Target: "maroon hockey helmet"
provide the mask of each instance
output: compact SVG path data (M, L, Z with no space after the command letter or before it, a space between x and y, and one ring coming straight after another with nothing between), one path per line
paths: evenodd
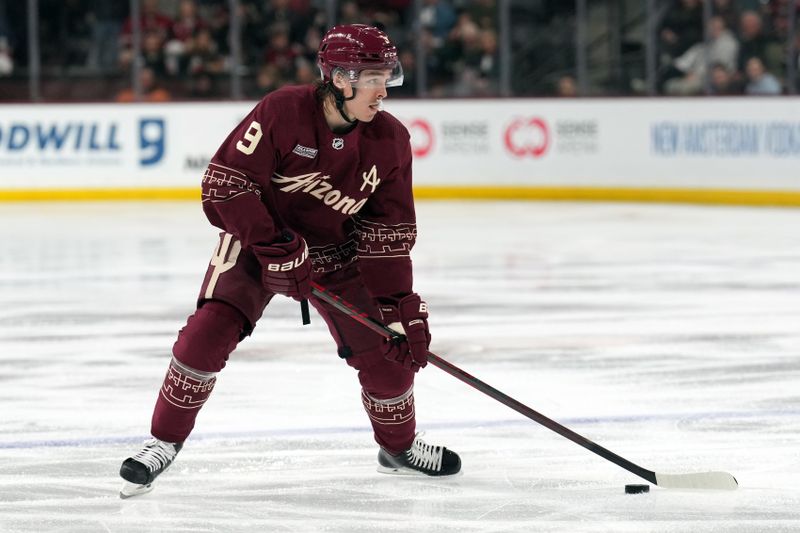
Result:
M385 83L386 87L400 86L403 82L403 71L397 56L397 49L384 32L375 27L362 24L349 24L336 26L329 30L323 38L319 46L317 63L324 81L330 81L335 70L340 68L347 76L352 85L357 85L361 71L369 69L382 70L389 70L389 76Z

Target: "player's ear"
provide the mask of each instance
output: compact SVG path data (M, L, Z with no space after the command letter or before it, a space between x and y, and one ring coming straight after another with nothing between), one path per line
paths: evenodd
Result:
M333 74L332 79L334 86L343 91L347 85L347 77L342 69L336 69Z

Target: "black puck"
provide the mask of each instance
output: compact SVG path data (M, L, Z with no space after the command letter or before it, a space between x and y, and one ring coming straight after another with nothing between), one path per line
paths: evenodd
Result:
M629 484L625 486L625 494L635 494L648 493L650 488L648 484Z

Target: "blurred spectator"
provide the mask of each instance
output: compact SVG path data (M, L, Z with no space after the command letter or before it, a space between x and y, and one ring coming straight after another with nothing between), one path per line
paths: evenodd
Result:
M570 75L564 75L559 78L556 85L556 96L569 98L578 96L578 91L576 79Z
M11 48L10 48L7 37L4 35L0 35L0 77L11 75L14 67Z
M294 79L295 59L298 55L296 50L292 46L290 39L289 29L284 23L276 23L270 30L270 40L263 57L263 62L276 66L280 72L282 77L289 79Z
M764 3L770 0L737 0L737 3L740 10L741 11L754 10L752 11L758 10L762 7Z
M800 31L798 31L795 36L794 51L794 57L790 59L795 66L795 72L800 72ZM794 86L795 93L800 92L800 76L795 81L795 88Z
M400 96L405 97L415 96L417 91L416 64L416 58L414 54L411 50L405 49L399 51L399 60L403 69L404 77L403 84L399 87L391 88L388 94L392 97Z
M470 96L477 90L478 75L474 67L476 57L480 52L480 29L469 12L463 11L458 15L456 24L448 37L447 45L442 48L442 52L447 59L447 67L452 77L451 96Z
M681 0L670 8L665 16L659 31L659 40L662 51L668 61L682 54L693 45L703 40L703 24L702 5L700 0Z
M496 82L498 76L497 41L495 32L491 29L481 30L472 20L471 16L465 13L461 30L458 35L457 47L459 51L460 58L456 59L454 66L455 77L453 91L454 96L488 96L495 90Z
M366 18L362 14L356 1L350 0L343 0L340 5L338 24L364 24L368 22Z
M123 22L128 15L128 2L117 2L105 0L91 0L88 14L91 27L91 40L87 60L87 66L92 69L104 71L116 69L119 56L119 43Z
M86 4L88 0L39 0L39 9L41 15L39 19L40 24L39 31L44 38L40 39L41 65L46 68L62 70L74 66L85 66L91 45L92 27Z
M215 78L211 75L207 73L201 73L191 77L189 83L189 94L192 99L210 100L220 96L216 93Z
M219 52L224 55L228 55L230 51L229 44L230 19L231 15L228 9L228 2L216 0L199 0L198 11L210 30L213 39ZM241 1L238 4L241 16L245 12ZM243 24L247 20L243 18Z
M142 32L151 31L156 32L163 41L167 40L173 24L172 18L160 11L159 0L142 0L139 24ZM133 20L129 15L125 21L122 28L122 38L124 44L130 44L128 41L131 35L133 26Z
M194 0L181 0L179 4L178 15L174 20L171 29L171 40L175 40L188 46L191 46L191 41L198 30L207 28L207 24L203 18L199 16L196 1Z
M305 34L308 27L311 23L312 11L306 6L299 10L298 7L302 2L287 0L270 0L262 5L266 8L264 11L264 19L268 28L279 23L284 25L288 30L290 42L295 43L301 42Z
M471 18L477 23L480 28L496 30L497 24L497 0L472 0L466 3L465 8L470 14Z
M317 67L304 58L300 56L295 59L295 75L293 83L302 85L313 84L315 80L319 77Z
M788 53L790 43L789 4L793 5L795 9L795 38L800 37L800 0L770 0L764 8L769 15L771 30L769 34L774 43L770 49L763 57L767 70L780 77L785 77L787 67ZM795 54L798 49L795 45ZM800 43L800 38L795 43Z
M476 66L482 78L483 78L494 84L499 77L498 37L494 28L488 28L481 31L480 38L480 52L478 57Z
M746 71L747 83L745 87L745 93L751 95L778 95L782 93L782 88L778 79L766 70L764 65L760 58L756 57L751 57L747 62L745 67Z
M664 93L671 95L695 95L703 92L708 66L712 64L720 64L730 71L735 71L739 47L739 43L733 35L725 26L724 20L720 17L714 15L709 21L709 41L695 44L673 62L675 69L680 75L667 80L664 85Z
M427 81L425 88L428 96L444 96L446 91L445 85L452 80L452 72L450 68L450 58L446 53L447 48L444 46L439 47L435 46L436 40L429 30L423 28L419 33L417 37L423 50L424 65ZM404 73L408 70L405 63L401 63L404 69ZM420 60L415 56L415 64Z
M144 67L140 73L140 80L142 92L142 102L163 102L171 100L171 95L167 90L161 87L155 74L152 69ZM122 103L136 102L136 99L133 88L126 88L119 92L116 97L116 101Z
M311 63L316 65L316 55L323 35L323 31L320 26L312 25L307 29L300 51L301 56Z
M292 43L301 43L305 36L308 28L312 23L315 12L309 9L298 11L292 8L291 0L261 0L258 13L260 23L262 27L263 36L260 43L268 46L272 36L272 29L278 26L282 27L286 30L288 41Z
M8 0L0 0L0 38L5 37L7 40L10 36L10 26L6 4Z
M739 20L739 7L734 0L713 0L712 11L713 15L717 16L723 19L726 27L732 30L738 26Z
M13 71L14 65L13 56L13 52L11 48L11 31L6 6L6 0L0 0L0 76L9 76Z
M375 26L385 32L391 40L401 46L407 46L407 33L401 24L399 15L397 12L385 10L371 10L368 24Z
M238 14L240 22L242 43L242 52L243 56L241 59L244 64L255 67L260 64L262 52L267 40L266 32L267 28L257 1L253 0L244 0L238 4ZM219 34L216 38L223 37Z
M713 64L711 68L711 77L710 81L711 89L711 94L723 96L738 95L743 94L743 87L732 71L724 65L720 64Z
M763 16L768 19L767 26L769 26L771 35L784 43L789 31L789 23L788 19L789 9L789 4L793 3L795 7L796 22L798 20L796 15L800 15L800 4L795 0L765 0L766 4L762 9Z
M139 24L141 29L142 35L152 34L159 43L159 47L163 46L169 36L173 22L171 18L162 13L159 9L159 4L158 0L142 0ZM128 67L133 59L134 55L132 37L133 19L129 16L124 22L120 39L120 56L119 60L120 66L124 69Z
M290 0L244 0L242 4L243 24L243 49L246 56L244 60L245 64L256 67L264 61L264 57L273 45L274 33L278 28L286 34L286 46L295 45L300 49L308 28L314 21L316 11L306 8L299 12L292 9ZM288 70L294 70L289 66L283 66Z
M256 75L255 86L253 90L248 93L250 97L259 99L283 85L284 83L277 68L273 65L266 64L260 67Z
M147 31L142 38L142 47L141 56L144 66L152 70L156 76L161 77L168 74L167 61L162 39L159 33L154 31Z
M452 42L463 42L470 39L479 33L480 29L476 21L472 17L470 13L466 11L460 11L457 16L456 21L447 39Z
M404 4L410 4L411 0L355 0L356 10L351 11L354 13L358 12L354 17L367 21L366 23L379 27L383 26L383 29L395 30L397 24L402 24L399 16L398 9L403 9ZM348 8L349 12L352 9Z
M178 9L178 14L171 27L171 36L165 45L164 49L170 74L175 75L179 73L184 73L188 62L186 58L193 51L195 44L195 37L199 31L208 29L206 22L198 14L196 0L181 0Z
M761 15L754 11L744 11L740 17L739 30L740 49L738 60L738 70L743 71L750 58L758 56L769 71L780 72L783 58L780 44L767 35Z
M216 44L212 38L211 33L209 29L199 29L196 33L193 41L193 45L186 57L187 64L186 71L191 75L207 74L216 75L225 72L226 68L226 60L224 56L218 52Z
M419 21L422 27L430 31L434 40L433 44L437 47L441 46L456 22L456 12L450 4L448 0L425 0L419 15Z

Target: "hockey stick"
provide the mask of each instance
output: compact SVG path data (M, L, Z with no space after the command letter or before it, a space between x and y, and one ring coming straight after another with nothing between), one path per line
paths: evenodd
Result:
M521 403L429 351L428 362L463 382L536 422L611 462L652 483L664 488L733 490L739 486L733 475L726 472L706 472L682 474L663 474L648 470L614 453ZM399 339L401 335L312 281L312 294L365 326L388 339Z

